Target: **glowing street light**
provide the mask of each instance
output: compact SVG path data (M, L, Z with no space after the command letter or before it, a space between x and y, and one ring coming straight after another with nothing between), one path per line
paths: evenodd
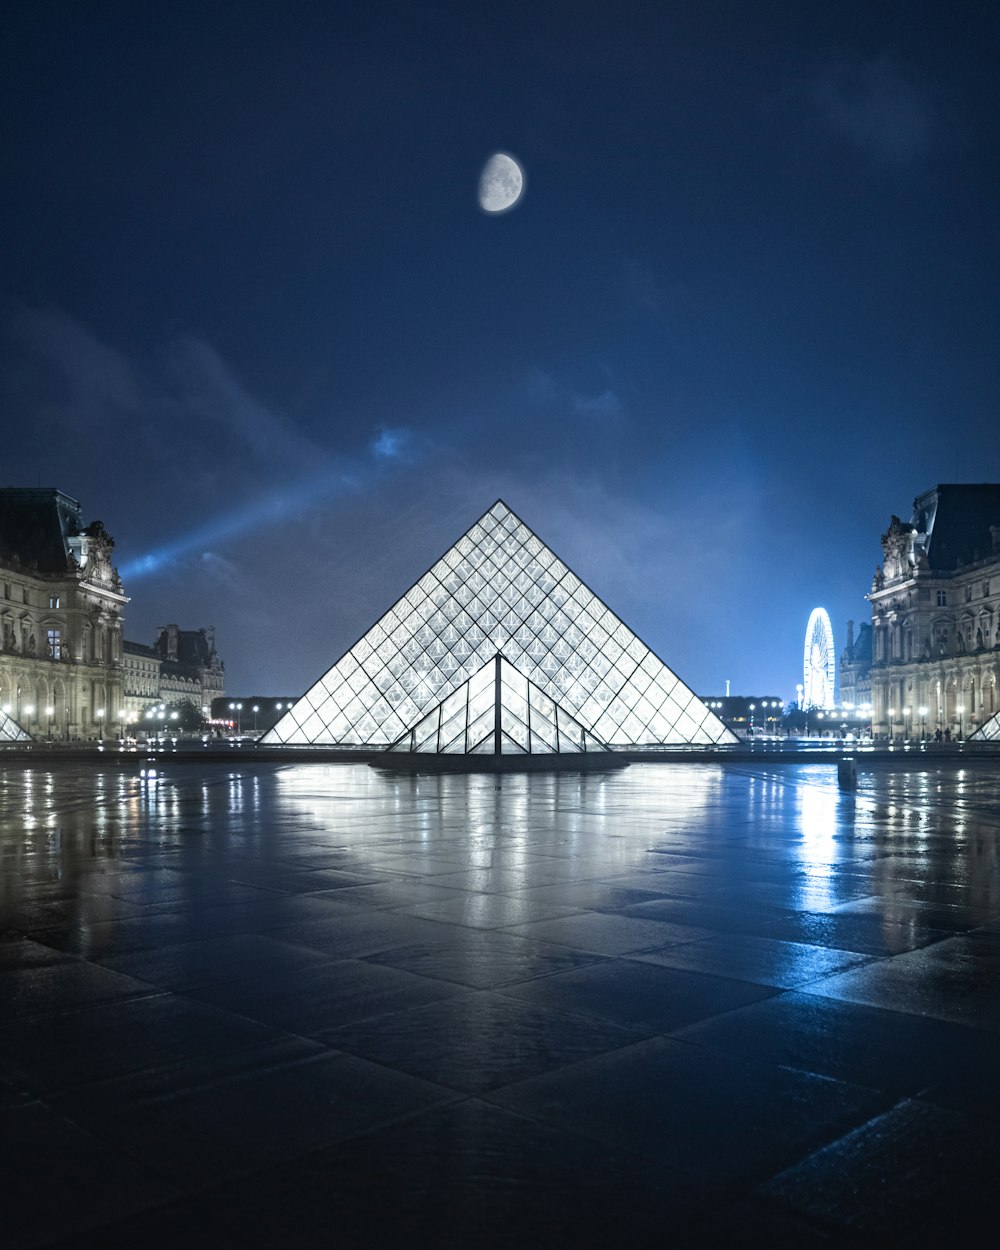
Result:
M963 736L963 725L964 705L958 705L956 709L959 719L959 740L962 740Z
M922 706L917 710L920 717L920 732L921 740L924 740L926 736L925 725L925 720L929 709L925 706Z
M52 734L52 719L54 712L54 706L47 706L45 710L47 718L47 735L51 740Z
M256 734L257 728L257 715L259 710L259 706L255 704L252 709L254 716L254 731Z

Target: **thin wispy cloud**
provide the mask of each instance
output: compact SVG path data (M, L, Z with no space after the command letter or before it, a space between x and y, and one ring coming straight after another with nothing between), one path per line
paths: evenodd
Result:
M581 418L606 424L611 421L617 422L626 417L625 406L619 394L610 386L592 389L558 379L552 374L540 368L533 368L525 377L523 386L524 394L530 406L550 414L570 418Z
M902 70L886 56L869 60L839 60L824 71L814 83L813 96L822 121L832 132L876 157L898 163L913 162L929 151L939 132L938 119L929 94L907 79Z

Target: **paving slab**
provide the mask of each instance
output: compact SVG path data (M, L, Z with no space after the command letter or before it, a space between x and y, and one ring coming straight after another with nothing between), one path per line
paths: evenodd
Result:
M61 1247L201 1245L266 1248L321 1244L365 1246L433 1240L443 1246L729 1245L860 1248L957 1244L992 1213L992 1179L1000 1170L1000 1084L995 1079L1000 992L1000 802L990 761L862 768L855 793L838 790L835 762L635 765L617 774L395 777L352 763L160 761L156 783L95 759L38 766L0 760L0 1135L5 1183L22 1197L6 1224L13 1245ZM63 1178L58 1205L49 1196L55 1174Z

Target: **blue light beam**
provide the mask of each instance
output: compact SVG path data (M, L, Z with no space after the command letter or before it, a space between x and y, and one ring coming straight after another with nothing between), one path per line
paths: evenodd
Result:
M267 523L286 519L303 508L322 500L364 489L370 479L385 473L387 462L399 469L407 460L403 453L410 441L409 431L382 429L369 450L376 467L361 465L354 469L325 470L279 492L274 492L231 513L216 517L177 539L126 563L119 571L123 581L133 581L169 570L185 555L209 547L233 536L257 529Z

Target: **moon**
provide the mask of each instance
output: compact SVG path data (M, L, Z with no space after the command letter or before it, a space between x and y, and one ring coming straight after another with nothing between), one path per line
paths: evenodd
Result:
M521 198L525 183L523 171L515 159L504 152L497 152L490 157L481 171L478 189L478 198L480 206L486 213L497 214L505 212L512 208Z

